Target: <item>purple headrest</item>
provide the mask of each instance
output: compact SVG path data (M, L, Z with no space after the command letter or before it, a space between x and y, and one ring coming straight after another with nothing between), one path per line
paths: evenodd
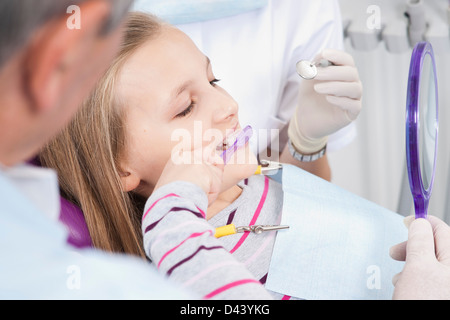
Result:
M83 214L79 207L73 204L62 197L61 198L61 211L59 221L63 223L67 228L69 232L68 243L78 248L92 247L92 242L86 222Z
M69 234L68 239L68 243L78 248L92 247L92 242L85 219L84 215L80 208L68 201L62 197L60 197L60 202L61 210L60 212L59 221L65 225L68 230ZM40 167L41 164L38 158L36 158L29 161L29 164Z

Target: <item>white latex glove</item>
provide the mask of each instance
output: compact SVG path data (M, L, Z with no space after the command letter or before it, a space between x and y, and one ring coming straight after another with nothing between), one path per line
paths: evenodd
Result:
M392 279L395 287L393 298L402 300L409 299L419 300L426 299L450 299L450 227L440 219L429 215L427 219L419 219L415 220L413 216L405 219L405 224L409 226L408 241L397 245L391 248L390 254L393 259L401 261L405 261L404 269Z
M362 107L362 86L356 66L352 57L348 54L342 51L331 49L326 49L313 60L318 61L324 58L335 65L324 68L319 67L317 77L313 80L305 80L301 83L299 100L296 112L290 123L289 130L289 136L296 150L304 154L312 154L324 148L327 143L329 135L348 125L358 117Z

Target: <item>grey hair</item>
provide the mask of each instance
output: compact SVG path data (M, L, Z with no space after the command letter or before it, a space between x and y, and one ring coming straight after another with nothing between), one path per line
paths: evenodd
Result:
M0 68L4 65L7 60L16 52L26 45L33 32L48 21L59 16L65 16L67 8L71 5L76 5L89 0L0 0ZM134 0L107 0L111 2L111 13L100 31L100 35L105 35L119 26Z

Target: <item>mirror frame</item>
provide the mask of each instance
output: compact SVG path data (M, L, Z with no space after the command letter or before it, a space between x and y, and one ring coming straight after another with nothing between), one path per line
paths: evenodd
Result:
M406 117L406 153L408 173L410 185L415 207L415 214L416 218L426 218L427 214L429 201L434 182L438 144L438 113L439 109L438 94L438 88L435 59L433 49L430 43L426 42L419 42L415 47L412 54L409 74L407 100ZM424 60L428 54L431 58L432 69L434 73L434 78L429 81L435 81L436 108L435 131L435 143L433 164L431 180L428 189L425 189L423 182L419 157L420 153L419 139L420 129L420 82L422 69Z

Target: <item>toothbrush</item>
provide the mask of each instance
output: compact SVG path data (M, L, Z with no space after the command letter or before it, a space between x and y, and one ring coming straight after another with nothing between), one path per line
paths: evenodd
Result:
M253 130L251 126L247 126L238 134L234 141L232 145L222 152L221 156L225 165L230 160L233 155L239 148L244 147L247 142L249 141L253 134Z

